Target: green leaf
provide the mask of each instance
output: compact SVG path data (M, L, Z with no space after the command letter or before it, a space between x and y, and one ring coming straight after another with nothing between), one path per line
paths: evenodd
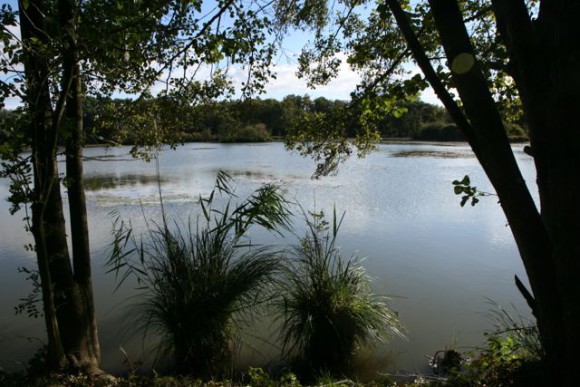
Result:
M466 174L461 182L462 185L469 186L470 184L470 177L467 175Z
M460 202L461 207L465 207L464 206L469 198L469 196L465 195L467 196L462 197L461 204Z
M461 194L463 191L463 187L458 185L457 184L454 188L454 193L457 195Z

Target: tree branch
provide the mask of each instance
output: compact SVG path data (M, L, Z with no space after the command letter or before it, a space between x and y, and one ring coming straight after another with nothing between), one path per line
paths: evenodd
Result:
M493 11L496 17L498 30L507 48L510 60L511 74L514 78L522 100L527 117L530 122L530 137L532 149L540 145L538 140L542 133L538 133L535 128L546 128L546 118L543 114L543 106L546 102L547 96L546 58L550 57L550 53L545 51L546 47L541 47L537 30L532 23L526 6L523 0L492 0ZM541 151L535 153L541 155Z
M160 67L156 73L156 78L160 76L165 70L172 66L174 61L182 55L193 46L198 39L210 29L212 25L215 21L220 19L223 14L227 11L232 4L234 4L235 0L228 0L218 11L217 13L213 15L211 19L204 24L201 30L197 31L199 32L193 36L186 45L175 53L172 57L167 60L164 65ZM144 89L148 90L155 80ZM137 100L141 100L144 94L142 93Z
M532 313L537 319L536 309L537 311L536 301L533 296L530 292L521 281L517 275L515 275L515 282L516 286L526 301L528 305L532 311Z
M462 110L457 104L437 74L419 41L405 13L397 0L388 0L387 5L393 14L400 29L417 63L436 94L458 126L464 133L470 144L475 144L475 134L470 124ZM477 147L473 147L474 152L478 154Z

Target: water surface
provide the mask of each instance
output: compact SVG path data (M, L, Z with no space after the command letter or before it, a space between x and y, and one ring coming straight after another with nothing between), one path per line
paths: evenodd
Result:
M243 197L265 182L279 184L287 198L300 204L305 210L345 211L346 215L339 239L343 255L364 257L364 265L374 280L373 286L376 292L393 296L392 305L408 329L408 341L397 339L383 345L373 361L382 369L425 370L426 356L455 343L463 347L472 347L482 343L484 330L491 328L489 299L510 308L512 303L522 314L527 315L527 310L514 285L514 274L525 280L525 274L505 218L495 196L486 197L476 206L459 207L460 198L453 194L451 181L470 175L472 183L483 191L494 192L470 150L464 145L386 144L364 159L353 159L342 165L337 175L316 180L310 179L315 165L310 161L285 150L281 143L263 144L187 144L174 151L164 151L159 157L159 176L155 164L131 159L127 148L91 148L86 150L85 171L93 257L94 283L105 369L120 369L122 362L119 346L126 348L135 360L141 356L140 345L120 335L123 320L119 303L133 293L128 286L114 293L115 279L104 267L111 236L113 212L132 222L138 230L144 228L143 216L149 219L159 219L158 182L162 187L165 205L170 218L183 224L196 217L199 210L197 200L211 191L218 170L225 170L236 179L238 196ZM43 336L42 321L14 315L13 308L31 287L17 271L18 266L34 266L34 256L22 247L33 239L23 230L22 212L10 217L8 213L8 181L0 180L0 356L0 367L11 369L27 359ZM252 362L266 361L278 353L271 337L260 337L264 330L260 327L250 334L259 337L253 341ZM528 184L533 184L533 162L516 146L516 155ZM252 236L260 241L284 245L297 240L271 237L256 231ZM298 235L303 233L303 223L298 215L295 222ZM385 360L394 358L396 362L387 364Z

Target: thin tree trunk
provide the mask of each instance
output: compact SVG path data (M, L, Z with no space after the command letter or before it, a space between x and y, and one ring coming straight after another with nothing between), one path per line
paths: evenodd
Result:
M83 172L82 163L82 113L79 117L74 117L73 130L71 137L66 146L67 180L73 254L74 279L81 293L84 311L82 320L77 322L86 341L85 359L83 363L92 363L93 366L97 366L100 360L100 353L93 298L90 259L89 235L84 187L82 176ZM81 83L75 80L73 84L73 89L67 105L71 110L82 111L79 91Z
M83 180L83 162L82 158L83 136L82 83L78 55L78 44L76 34L78 26L78 4L73 0L60 0L59 5L59 11L66 47L63 57L63 63L64 73L62 89L69 91L66 95L65 127L69 135L66 144L66 168L67 172L66 183L68 191L73 259L74 279L74 298L72 307L72 315L63 316L63 323L70 326L70 334L63 341L66 351L75 357L76 365L90 372L97 370L100 360L100 353L93 297L91 271L91 262L86 204Z

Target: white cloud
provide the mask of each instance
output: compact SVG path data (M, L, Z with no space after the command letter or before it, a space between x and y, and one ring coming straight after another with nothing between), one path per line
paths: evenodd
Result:
M346 54L342 53L337 56L342 61L338 76L326 85L317 87L314 89L308 87L306 80L298 78L296 75L298 67L297 63L278 63L274 68L277 78L269 82L266 87L266 92L263 98L269 98L282 99L289 94L302 95L307 94L313 98L324 97L333 100L337 99L342 100L350 100L350 94L361 80L361 76L351 68L346 62ZM421 95L420 99L428 103L443 106L431 87L428 87ZM236 87L240 86L241 82L245 81L246 73L238 68L229 72ZM413 73L420 71L419 70L416 66L410 71Z
M288 94L308 94L313 97L317 97L322 96L332 100L337 99L347 100L350 99L350 94L361 80L360 75L353 71L347 64L343 55L340 55L341 63L338 76L326 85L319 86L314 89L309 88L304 79L299 79L296 75L297 65L293 64L286 64L275 66L279 77L268 85L268 95L276 99Z
M433 89L429 86L426 90L421 93L420 99L423 101L434 105L443 106L441 102L435 93Z
M342 61L338 76L326 85L318 87L314 89L308 87L305 79L301 79L296 76L298 68L297 63L278 63L273 69L276 74L276 79L271 80L265 87L266 92L261 98L267 98L282 99L289 94L302 95L307 94L314 98L322 96L332 100L336 99L345 100L350 99L350 94L355 88L357 84L360 80L360 76L349 67L345 60L346 56L340 53L339 57ZM247 73L242 68L231 68L228 73L237 89L239 89L241 83L246 81Z
M4 100L4 109L11 110L13 110L21 106L22 106L22 100L19 98L13 97L9 97Z

